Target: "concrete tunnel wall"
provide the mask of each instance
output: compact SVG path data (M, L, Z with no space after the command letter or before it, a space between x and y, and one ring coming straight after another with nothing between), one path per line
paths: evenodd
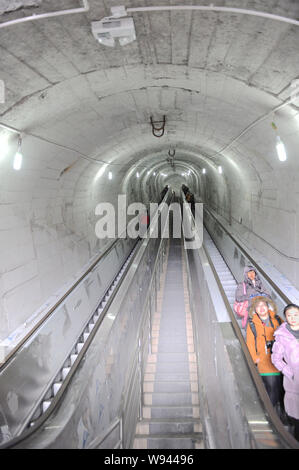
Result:
M23 137L22 151L24 159L21 171L12 170L12 162L17 146L17 135L0 128L0 137L8 140L8 152L0 160L1 187L0 198L1 275L0 280L0 341L21 324L65 284L76 277L93 256L105 250L108 240L98 240L95 234L95 206L102 201L116 204L118 194L127 194L128 201L156 202L165 183L177 187L184 182L212 209L227 221L249 247L253 246L267 257L299 289L298 222L298 177L299 99L275 113L271 112L290 97L292 81L298 77L298 28L287 24L235 15L199 15L189 12L134 15L138 40L123 48L117 46L109 50L96 43L90 31L90 22L108 15L110 6L90 1L90 10L87 14L23 24L0 30L1 79L7 84L5 102L0 105L0 122L20 130ZM294 17L299 14L298 5L290 0L282 2L255 2L255 8ZM76 1L35 2L34 12L78 6ZM284 164L278 160L275 148L276 134L271 125L273 119L287 148L288 158ZM151 133L150 116L159 121L164 114L167 118L164 137L157 139ZM174 173L166 161L169 149L176 149ZM5 14L5 20L20 17L29 11L21 9ZM4 1L0 1L0 13L9 7ZM16 9L26 3L14 1ZM222 165L223 174L218 174L217 165ZM243 0L243 8L252 4ZM112 171L112 180L108 179L108 171ZM182 177L191 168L191 175ZM181 1L173 4L189 4Z

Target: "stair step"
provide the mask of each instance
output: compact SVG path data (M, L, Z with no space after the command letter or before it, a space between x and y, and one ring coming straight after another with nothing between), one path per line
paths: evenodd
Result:
M199 404L198 395L197 393L183 393L179 392L163 393L143 393L143 401L145 405L164 406L186 406L190 405L190 406Z
M157 364L159 363L163 363L168 362L166 363L171 363L175 362L176 363L180 363L185 362L183 363L189 362L189 358L188 353L174 352L168 353L158 352L157 357Z
M199 418L199 405L181 406L159 406L153 405L151 406L143 406L143 418L146 418L150 419L155 418L165 419L172 418Z
M189 381L190 377L190 375L188 369L186 369L186 371L179 373L181 372L171 372L169 371L165 373L161 372L156 372L155 376L155 380L158 382L170 382L185 381Z
M186 372L186 374L189 370L189 362L177 362L179 363L173 362L160 362L156 364L156 372L159 373L182 373Z
M191 434L183 437L180 435L173 435L169 436L161 435L150 436L144 435L139 435L135 437L134 442L133 448L136 449L186 449L192 449L199 448L203 449L203 440L201 434Z
M49 401L43 401L42 404L42 410L44 414L48 408L51 404L51 401L47 400Z
M186 340L182 343L178 343L174 340L172 342L168 340L169 341L159 341L158 346L158 354L163 353L188 353L188 346L186 342Z
M136 435L145 434L143 435L168 434L190 434L202 432L202 426L199 420L189 419L177 419L175 420L143 420L137 423L136 431Z
M180 393L189 393L192 391L191 390L195 392L198 386L196 382L192 382L192 389L190 381L176 381L175 383L170 381L170 382L165 381L163 382L159 382L155 381L152 385L155 393L169 393L173 392Z

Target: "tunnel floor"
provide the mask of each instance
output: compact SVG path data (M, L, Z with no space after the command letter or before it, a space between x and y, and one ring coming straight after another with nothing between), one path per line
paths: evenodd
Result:
M194 350L191 314L189 307L188 294L184 280L182 252L182 239L170 239L165 271L158 297L158 307L155 313L152 328L152 353L148 358L144 380L143 395L142 419L137 425L134 445L135 449L146 448L151 449L164 448L189 449L202 448L203 444L199 414L197 365Z

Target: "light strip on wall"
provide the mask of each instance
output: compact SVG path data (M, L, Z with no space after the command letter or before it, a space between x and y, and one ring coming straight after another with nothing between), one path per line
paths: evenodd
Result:
M23 155L22 157L21 149L22 141L21 136L19 136L18 145L18 149L14 157L14 159L13 166L14 170L20 170L22 165Z
M14 170L19 170L21 169L23 156L22 156L21 152L16 152L14 159L14 161L13 166Z
M285 146L280 137L278 136L277 135L277 140L276 147L277 153L280 161L286 161L287 158Z

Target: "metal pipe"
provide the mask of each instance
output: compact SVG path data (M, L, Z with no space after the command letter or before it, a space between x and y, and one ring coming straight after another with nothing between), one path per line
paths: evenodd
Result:
M79 13L81 13L89 11L90 6L89 8L88 0L82 0L83 4L83 7L58 11L35 15L30 16L12 20L4 23L0 23L0 28L3 28L11 26L17 24L30 21L34 21L47 18L60 16L65 15Z
M17 134L20 135L21 135L21 131L14 128L10 126L0 123L0 127L4 128L4 129Z
M232 13L248 15L252 16L256 16L277 21L285 22L293 25L299 26L299 21L291 18L281 16L259 11L238 8L224 7L218 7L213 5L207 6L198 6L191 5L187 6L153 6L149 7L127 8L126 11L127 13L140 12L163 11L178 11L183 10L188 11L193 10L210 11L226 13Z

